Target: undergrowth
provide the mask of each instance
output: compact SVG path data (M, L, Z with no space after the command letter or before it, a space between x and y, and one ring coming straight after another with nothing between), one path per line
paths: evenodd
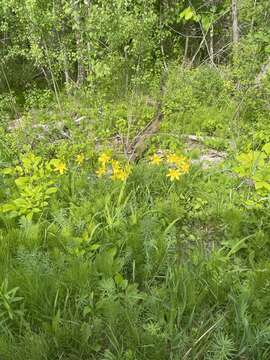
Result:
M261 113L254 121L257 126L249 127L242 108L235 122L238 91L229 76L206 68L184 71L172 67L168 77L162 108L164 115L160 130L148 139L148 149L137 163L129 163L131 143L155 116L158 99L157 86L153 84L150 93L134 92L120 99L87 89L59 96L60 106L48 91L27 92L20 126L11 126L4 115L0 132L0 358L6 360L77 359L124 360L205 359L209 360L246 359L268 360L270 356L270 328L268 312L270 302L269 281L269 191L267 131L261 124ZM211 149L227 151L227 158L218 165L205 167L200 161L200 154ZM185 141L185 135L196 135L205 139L204 143L189 149Z

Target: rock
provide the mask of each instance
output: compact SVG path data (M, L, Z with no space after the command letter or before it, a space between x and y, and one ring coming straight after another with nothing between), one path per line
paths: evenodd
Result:
M196 150L194 149L199 149L201 154L198 159L195 159L191 161L192 163L201 165L203 169L206 169L210 167L218 164L225 160L226 156L227 158L227 153L224 151L220 151L213 149L207 147L204 143L204 141L209 139L210 138L205 138L194 135L184 135L183 138L185 139L186 147L187 151Z
M210 167L218 164L222 162L227 157L227 153L223 152L219 152L215 150L210 149L207 151L198 158L200 159L192 160L192 163L198 163L202 165L202 168L206 169Z
M21 118L17 118L19 119L12 120L9 124L8 128L7 129L8 131L12 131L23 127L23 119Z

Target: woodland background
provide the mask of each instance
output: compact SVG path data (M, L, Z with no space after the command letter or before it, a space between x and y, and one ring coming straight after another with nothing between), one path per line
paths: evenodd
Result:
M269 310L270 301L269 264L270 238L270 111L270 2L265 0L0 0L0 358L4 360L165 360L229 360L270 360L270 333Z

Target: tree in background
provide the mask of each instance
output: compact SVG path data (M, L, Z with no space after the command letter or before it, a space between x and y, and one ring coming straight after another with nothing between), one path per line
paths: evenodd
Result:
M257 55L257 64L252 71L253 77L261 64L267 63L263 70L268 69L269 39L269 2L265 0L259 3L255 0L207 0L180 1L172 0L150 0L146 2L141 0L113 0L109 2L102 0L0 0L0 22L1 89L24 89L27 84L38 81L39 85L47 82L57 93L63 85L75 85L79 87L86 82L97 82L106 79L127 89L140 78L144 81L150 76L166 67L170 61L176 61L187 66L195 66L206 63L215 66L222 64L230 64L233 51L236 47L241 48L241 54L245 53L247 57ZM246 68L250 69L247 59L242 57L234 60L234 65L242 71Z

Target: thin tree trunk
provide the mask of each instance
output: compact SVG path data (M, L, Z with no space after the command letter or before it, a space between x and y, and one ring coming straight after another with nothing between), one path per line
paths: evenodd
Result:
M61 39L59 33L60 32L57 32L58 40L60 48L61 53L61 57L63 60L63 64L62 64L64 72L65 78L65 84L68 85L70 80L68 64L67 56L66 55L66 51L65 47L61 41Z
M67 68L66 65L64 70L65 76L65 84L68 85L70 80L69 73Z
M183 65L186 65L188 62L188 57L189 41L189 36L186 36L185 45L184 55L183 60Z
M214 63L214 29L213 25L211 25L210 32L210 46L209 44L210 60L213 65Z
M77 49L77 84L78 86L82 85L85 79L85 69L80 54L81 56L82 50L83 50L81 37L79 32L78 32L76 41Z
M239 42L240 35L239 34L238 16L238 7L237 0L232 0L232 26L233 44L235 48Z
M86 75L86 73L82 58L84 49L83 38L82 33L83 35L84 28L82 22L83 22L81 17L82 11L81 5L78 5L78 10L77 8L78 13L75 18L76 28L76 41L77 61L77 86L78 86L82 85L85 79Z

